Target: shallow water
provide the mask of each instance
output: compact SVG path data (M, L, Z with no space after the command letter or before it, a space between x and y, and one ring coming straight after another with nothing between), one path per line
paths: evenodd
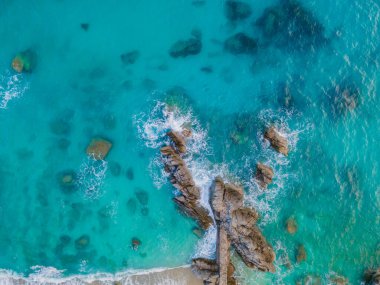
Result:
M380 41L378 31L380 8L378 1L301 1L302 5L324 26L323 34L308 36L306 28L291 38L287 32L273 37L264 37L261 28L253 24L266 10L278 1L247 1L252 7L252 15L247 19L231 23L224 15L224 1L80 1L18 1L2 0L0 4L0 115L0 213L2 224L0 231L0 268L28 275L36 265L57 268L66 276L79 273L116 272L123 270L176 266L188 263L193 255L209 255L213 244L200 240L191 232L196 223L178 213L172 201L173 191L161 172L158 147L163 144L165 130L190 119L195 123L195 136L187 162L197 181L205 191L215 175L244 184L248 204L255 206L261 214L260 226L276 251L276 274L250 272L237 260L239 276L243 284L292 284L310 274L322 278L322 284L328 284L332 275L346 276L352 284L359 284L365 268L380 266L380 239L379 138L379 99L377 95ZM259 40L258 50L252 54L232 55L223 49L224 39L238 32L244 32ZM194 28L202 32L202 52L197 55L173 59L168 51L176 40L190 38ZM285 157L274 152L262 138L263 131L270 123L278 126L291 142L290 155ZM9 65L15 54L29 48L37 52L37 65L31 74L16 75ZM181 103L186 108L173 117L164 117L161 104L167 97L167 90L178 85L187 91ZM113 146L105 162L95 162L86 156L86 148L91 139L98 136L112 140ZM259 190L252 178L257 160L269 163L276 170L274 182L265 193ZM334 88L352 85L359 90L358 106L354 110L340 111ZM74 190L68 191L59 185L59 175L67 170L75 172L78 180ZM284 221L290 216L297 218L298 230L295 235L287 234ZM137 49L139 55L133 64L123 64L120 55ZM307 260L297 265L295 248L302 243L307 251ZM79 250L74 243L82 234L90 237L88 246ZM143 242L136 252L131 247L131 240L135 236ZM142 192L149 198L139 200L137 194ZM88 24L87 31L80 26L84 23ZM290 269L284 265L290 259Z

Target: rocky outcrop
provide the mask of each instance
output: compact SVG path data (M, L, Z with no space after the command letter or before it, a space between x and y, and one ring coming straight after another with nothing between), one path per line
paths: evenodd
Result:
M99 138L94 138L90 143L87 148L86 153L90 156L97 160L101 160L105 159L109 152L112 146L111 142L105 139Z
M271 127L265 131L264 136L264 138L268 140L273 148L278 152L281 153L286 156L288 155L288 143L286 139L286 138L279 134L279 133L273 126Z
M17 54L13 59L11 64L14 71L19 72L19 73L24 72L33 72L31 71L35 68L36 62L36 54L33 50L29 49L24 51Z
M174 187L180 191L181 195L174 197L173 201L178 205L181 210L189 216L197 220L200 226L204 229L208 229L213 222L208 210L203 207L200 203L200 190L196 185L185 163L180 154L183 154L186 150L184 137L179 133L171 131L166 134L170 137L175 147L169 146L165 146L161 148L161 154L166 158L164 162L166 171L168 171L170 175L170 181Z
M256 177L256 181L257 179L259 185L263 188L267 188L268 185L272 183L272 178L273 180L274 173L272 168L261 163L257 163Z

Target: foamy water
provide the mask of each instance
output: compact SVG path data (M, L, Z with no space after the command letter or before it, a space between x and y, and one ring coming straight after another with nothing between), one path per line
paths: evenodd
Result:
M0 74L0 109L6 109L10 101L16 98L18 98L22 96L24 92L28 89L28 84L25 82L24 77L22 74L10 74L12 73L8 71L3 74Z

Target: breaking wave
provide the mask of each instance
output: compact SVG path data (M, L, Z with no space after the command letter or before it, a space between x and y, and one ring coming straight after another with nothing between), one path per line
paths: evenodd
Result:
M8 102L15 98L21 97L23 94L28 88L28 84L27 84L23 81L23 77L22 74L13 74L12 76L8 70L4 75L0 75L0 109L6 109L8 105Z

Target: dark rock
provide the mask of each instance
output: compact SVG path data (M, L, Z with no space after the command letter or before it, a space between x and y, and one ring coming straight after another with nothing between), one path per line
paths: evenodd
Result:
M127 202L126 204L128 212L130 213L128 214L134 214L136 211L137 207L137 203L134 198L130 198Z
M243 33L238 33L226 39L224 43L224 48L227 52L238 55L239 54L252 54L256 52L258 48L258 45L257 40L250 37Z
M56 135L63 135L67 136L71 131L71 126L69 122L64 118L57 118L50 122L50 128L53 134L54 133Z
M137 238L133 237L131 241L132 247L134 250L137 250L140 245L141 245L141 241Z
M68 245L71 241L71 237L67 235L61 235L59 239L60 240L60 244L61 243L64 245Z
M312 13L304 8L298 1L292 0L283 0L279 4L266 9L261 17L257 20L256 24L262 31L264 36L272 42L279 46L289 46L302 51L310 50L315 47L325 44L327 41L324 35L324 27Z
M140 188L136 188L135 190L135 194L138 200L141 205L147 205L149 200L149 197L148 192Z
M256 179L261 187L263 188L267 188L268 185L272 183L272 179L274 175L273 169L270 167L260 163L257 163L256 178Z
M90 238L89 236L85 234L85 235L80 236L79 238L75 240L75 246L77 250L82 250L87 248L90 242Z
M208 73L209 74L213 72L213 68L210 66L205 66L200 69L200 70L205 73Z
M99 138L94 138L90 143L87 148L86 153L90 156L97 160L101 160L105 159L109 152L112 146L111 142L105 139Z
M109 166L110 171L113 176L120 176L121 172L121 168L120 164L114 161L111 161L108 166Z
M33 151L27 148L22 148L17 150L17 156L19 160L25 160L29 159L33 157L34 153Z
M242 20L247 18L252 14L252 10L249 4L246 3L241 1L233 0L229 0L225 2L225 14L227 18L228 19L232 21Z
M140 52L136 50L135 50L121 54L120 58L121 58L122 63L126 65L134 64L139 57L140 56Z
M129 167L126 172L126 176L129 180L133 180L134 179L134 175L133 168Z
M36 65L37 60L37 56L35 52L33 50L29 49L24 51L17 54L12 61L12 67L15 71L20 73L23 72L32 72Z
M89 24L87 23L82 23L81 22L80 27L83 29L81 30L88 31L89 27Z
M286 156L288 155L288 143L286 139L286 138L279 134L277 130L273 127L271 127L267 129L264 134L264 138L268 140L273 148L280 153L281 153Z
M305 250L304 244L303 246L302 244L297 247L296 259L297 263L302 263L300 262L306 261L307 257L306 248Z
M169 51L170 56L174 58L182 57L186 57L192 55L196 55L200 53L202 49L202 42L200 38L195 37L185 40L180 40L173 44Z
M365 284L372 285L380 285L380 268L376 269L370 269L365 272L364 278Z
M345 115L357 108L360 103L360 89L352 83L343 82L342 84L336 86L332 89L328 91L328 96L332 103L332 111L335 116L338 117L342 115Z

